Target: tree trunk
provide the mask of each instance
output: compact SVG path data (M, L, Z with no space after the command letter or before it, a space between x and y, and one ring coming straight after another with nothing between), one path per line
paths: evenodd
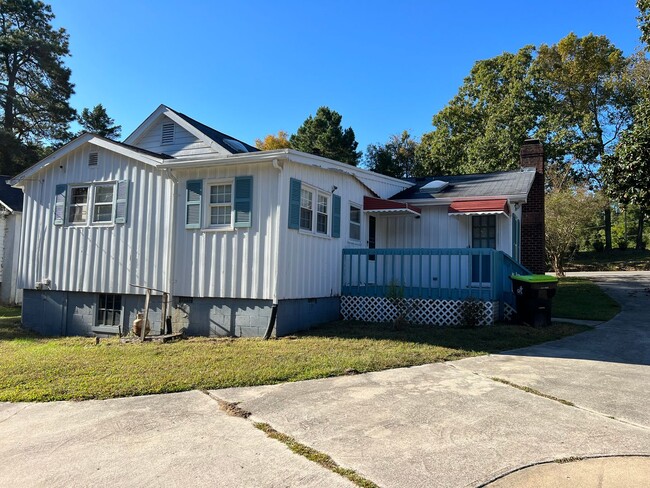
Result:
M612 232L611 215L611 208L608 202L606 209L605 210L604 219L605 241L605 250L610 251L612 250L612 237L611 230Z
M636 239L636 247L635 245L636 250L642 250L646 247L643 241L643 235L645 220L645 209L641 208L639 212L638 223L638 227Z

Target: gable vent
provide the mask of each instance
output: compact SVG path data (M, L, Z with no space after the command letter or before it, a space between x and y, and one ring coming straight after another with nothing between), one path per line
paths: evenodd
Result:
M162 125L162 144L170 144L174 142L174 123L166 123Z
M89 154L88 161L88 165L91 166L96 166L98 163L98 152L92 152Z

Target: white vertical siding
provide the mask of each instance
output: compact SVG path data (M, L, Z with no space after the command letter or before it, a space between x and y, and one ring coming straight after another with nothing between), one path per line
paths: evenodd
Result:
M372 195L360 182L351 176L339 172L322 170L309 166L287 163L283 172L284 188L281 207L282 211L280 223L280 277L278 287L278 299L287 299L334 296L340 294L342 257L342 249L349 247L366 247L366 220L362 218L362 242L349 241L349 202L363 204L363 195ZM332 186L337 186L335 193L341 197L341 238L322 237L288 228L289 178L295 178L310 186L331 194Z
M377 217L377 248L466 248L471 247L471 216L449 216L447 206L424 206L420 218L402 216L384 217ZM505 252L510 255L512 251L511 230L511 218L503 215L496 215L497 235L496 243L497 249Z
M213 148L207 143L201 140L165 116L161 116L133 145L157 153L164 153L175 157L196 156L212 154L224 156L230 153L221 147ZM174 123L175 127L174 140L173 144L168 144L162 145L162 125L165 123Z
M241 164L175 171L179 181L176 202L176 214L174 264L173 293L178 296L274 299L274 272L277 256L275 252L277 235L275 223L278 215L278 171L269 163ZM187 180L201 179L204 183L209 180L228 179L239 176L253 176L252 223L251 228L236 228L231 230L185 229L185 193ZM208 197L204 192L203 219L205 222L205 203Z
M35 178L25 182L24 218L24 236L22 240L19 267L19 288L34 288L37 281L51 279L51 289L58 290L109 293L143 293L129 284L135 284L164 290L168 288L167 258L171 215L170 193L173 185L163 172L143 163L95 146L87 144L65 156L50 167L37 174ZM53 210L56 185L85 183L125 180L130 181L127 224L69 226L53 224ZM98 166L88 167L88 154L91 150L99 152Z

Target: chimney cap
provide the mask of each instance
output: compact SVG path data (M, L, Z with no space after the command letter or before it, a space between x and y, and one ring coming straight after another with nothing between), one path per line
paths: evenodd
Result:
M526 139L523 143L523 145L541 145L541 143L539 139L535 138L528 138L530 139Z

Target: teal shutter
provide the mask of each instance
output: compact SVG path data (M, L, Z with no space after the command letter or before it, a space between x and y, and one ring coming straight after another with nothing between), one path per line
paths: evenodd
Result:
M128 206L129 186L129 181L123 180L117 182L116 201L115 219L115 223L121 224L125 224L127 221Z
M185 225L186 229L201 229L201 211L202 189L203 184L202 180L188 180L186 184L186 220Z
M299 229L300 219L300 211L301 189L301 181L296 179L290 178L289 205L289 215L288 228L293 229Z
M332 231L331 236L335 238L340 238L341 213L341 197L338 195L333 195L332 214Z
M65 218L65 211L66 199L67 185L63 184L64 185L56 185L55 193L54 216L54 225L63 225Z
M251 227L252 223L252 190L253 180L252 176L235 177L234 200L234 206L235 216L234 227Z

